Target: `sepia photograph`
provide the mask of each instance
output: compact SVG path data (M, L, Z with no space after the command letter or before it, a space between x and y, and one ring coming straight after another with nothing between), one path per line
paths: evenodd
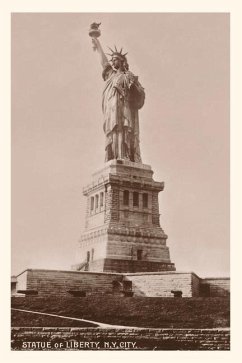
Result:
M156 12L130 13L98 12L94 13L68 12L12 12L11 17L11 277L11 350L16 351L73 351L77 350L128 351L230 351L230 14L225 12Z

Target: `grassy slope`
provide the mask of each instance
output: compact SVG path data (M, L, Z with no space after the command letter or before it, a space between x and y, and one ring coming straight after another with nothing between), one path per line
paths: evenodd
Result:
M110 324L145 327L153 327L160 328L164 327L185 328L208 328L229 327L229 320L230 316L229 309L229 298L183 298L179 299L169 298L148 298L139 297L125 298L105 296L92 296L83 298L68 298L64 299L56 298L40 298L36 297L20 298L12 298L12 307L16 308L55 314L86 319ZM49 325L46 325L46 319L40 318L33 314L29 314L27 323L24 315L13 313L12 326L79 326L77 322L66 321L63 325L55 319L48 319Z
M11 314L11 325L14 327L97 327L98 325L85 322L77 321L69 319L65 319L56 317L40 315L23 312L16 311L12 311Z

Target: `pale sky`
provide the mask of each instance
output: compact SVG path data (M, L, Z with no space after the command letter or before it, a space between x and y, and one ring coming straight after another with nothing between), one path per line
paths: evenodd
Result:
M168 235L167 243L170 249L171 259L178 271L193 271L201 276L229 276L229 14L188 14L182 13L156 14L80 14L76 13L56 14L28 14L12 15L12 273L17 274L28 268L39 268L68 269L76 261L76 253L79 236L84 229L85 201L81 188L90 182L91 174L104 165L104 137L102 126L101 93L104 86L98 56L93 50L88 32L89 26L93 21L100 22L102 34L100 40L104 48L116 46L125 50L131 71L137 75L146 92L146 102L140 113L141 151L143 162L152 166L155 181L165 181L165 189L160 194L161 226Z

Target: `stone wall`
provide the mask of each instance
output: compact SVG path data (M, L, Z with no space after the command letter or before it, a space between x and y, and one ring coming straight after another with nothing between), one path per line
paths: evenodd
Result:
M29 270L26 270L24 271L20 274L17 276L17 279L16 290L26 290L27 288L27 271Z
M196 283L198 278L194 273L185 273L161 272L157 273L147 273L141 274L138 273L134 275L129 274L125 275L127 279L132 281L134 294L137 296L146 296L153 297L151 296L173 297L174 295L173 291L182 291L182 297L187 297L198 296L198 289L194 289L192 283L195 279Z
M181 293L183 297L196 297L200 296L207 297L229 296L229 278L212 278L200 279L197 275L192 272L185 273L181 272L169 271L157 272L157 270L172 269L172 265L167 264L167 266L151 261L142 266L145 261L135 261L108 259L94 261L92 268L97 271L101 269L118 271L119 269L129 271L129 273L116 273L108 272L104 273L55 270L29 269L17 276L17 291L24 291L28 290L37 291L39 296L47 296L51 295L60 296L71 296L73 291L85 292L87 295L98 294L110 294L114 293L113 285L115 281L121 282L125 280L132 281L132 290L134 296L160 297L172 297L177 293ZM155 272L145 272L148 263L149 271ZM135 272L141 271L144 267L144 272Z
M89 262L91 263L94 260L99 260L105 258L107 253L106 251L107 249L107 229L105 228L92 228L94 229L90 230L82 235L81 240L81 245L79 257L80 257L80 262L83 263L83 262L87 262L87 254L89 253L90 258ZM102 268L101 270L98 271L102 271Z
M84 328L12 328L12 350L24 350L23 342L43 342L43 348L32 348L32 350L65 350L102 349L109 350L114 349L123 350L127 349L160 350L230 350L230 334L229 329L146 329L124 328L120 329ZM91 346L89 342L98 343ZM45 348L48 342L49 348ZM25 349L30 351L30 348Z
M205 278L200 280L200 295L205 296L212 296L210 297L217 296L215 297L222 296L228 296L230 293L230 278Z
M32 269L30 269L25 271L21 277L21 282L25 279L27 283L23 283L19 286L17 286L17 290L24 290L24 285L29 290L38 291L38 296L48 296L52 295L57 296L71 296L73 291L84 292L88 294L107 294L113 292L113 281L122 281L122 275L115 274L95 273L85 272L67 271Z
M196 297L200 296L200 283L201 279L194 273L191 273L191 280L192 278L191 282L192 286L191 285L192 289L192 297Z

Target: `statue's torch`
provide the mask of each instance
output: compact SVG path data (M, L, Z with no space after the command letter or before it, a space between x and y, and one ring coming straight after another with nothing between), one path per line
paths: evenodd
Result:
M100 28L99 30L99 26L102 24L100 23L92 23L90 26L89 32L89 36L92 38L96 38L100 37L101 33ZM93 45L93 49L95 52L96 48L95 44L93 44Z

